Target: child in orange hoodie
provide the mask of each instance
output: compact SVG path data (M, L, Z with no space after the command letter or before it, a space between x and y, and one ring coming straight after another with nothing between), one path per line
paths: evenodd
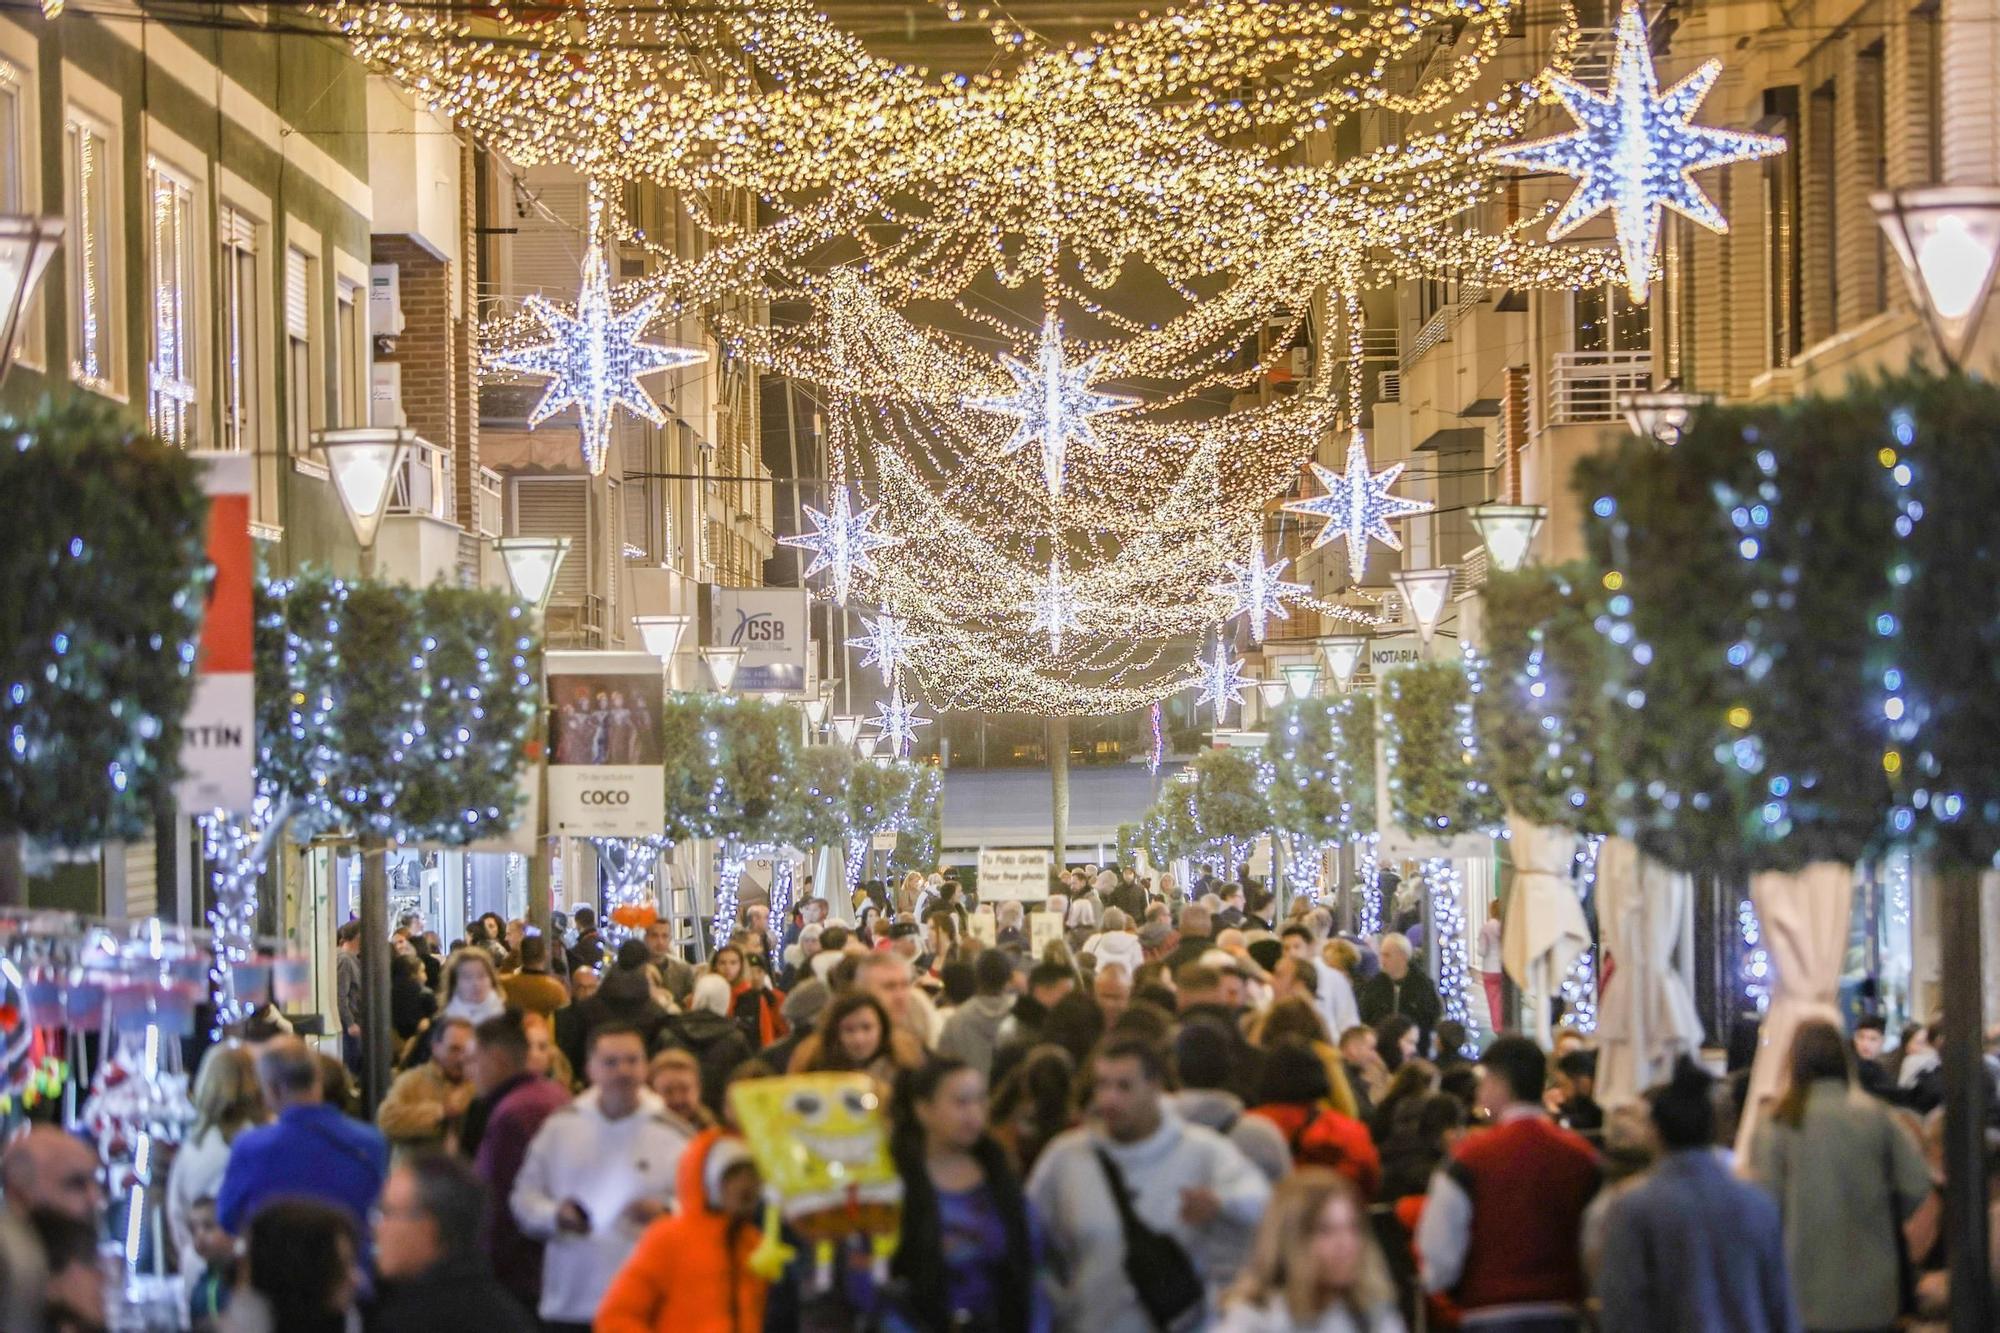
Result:
M698 1135L686 1148L680 1165L676 1212L652 1222L608 1291L593 1323L594 1333L759 1333L763 1326L768 1283L751 1273L748 1258L762 1238L756 1221L761 1201L761 1179L742 1141L718 1129Z

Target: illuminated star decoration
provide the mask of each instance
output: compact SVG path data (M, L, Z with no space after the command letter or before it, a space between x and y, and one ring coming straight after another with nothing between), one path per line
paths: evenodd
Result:
M1066 366L1059 320L1052 313L1045 319L1035 367L1003 354L1000 360L1017 385L1013 393L967 396L963 404L975 410L1018 418L1019 424L1001 452L1009 456L1040 440L1045 480L1052 496L1061 496L1064 486L1067 449L1071 442L1096 448L1099 444L1090 416L1127 409L1138 401L1130 397L1093 391L1087 386L1103 357L1093 357L1073 368Z
M814 552L814 557L802 575L808 579L824 569L830 569L834 602L845 605L855 571L876 572L870 552L900 544L900 539L868 530L879 506L873 506L854 513L846 486L837 489L829 512L824 513L808 505L803 510L817 530L813 533L781 537L779 543Z
M666 425L666 416L639 381L645 375L705 362L707 353L697 349L639 341L639 335L652 320L665 298L656 292L619 314L614 307L603 250L593 245L583 261L582 285L572 315L535 293L524 301L549 336L549 342L492 354L486 359L489 368L545 377L549 381L528 422L532 428L572 404L577 406L583 452L590 475L602 474L606 464L613 411L621 407L655 425Z
M1221 725L1229 705L1242 706L1245 680L1241 663L1230 655L1227 645L1218 635L1210 660L1205 665L1198 681L1199 693L1194 705L1198 708L1205 703L1214 702L1216 724Z
M878 705L878 714L873 720L881 739L889 744L892 754L899 758L905 756L918 728L930 724L931 719L916 715L916 704L905 701L899 686L892 691L891 699Z
M1563 76L1554 76L1553 88L1580 127L1573 132L1490 152L1487 161L1575 176L1580 182L1551 227L1549 240L1559 240L1605 209L1612 209L1629 292L1634 303L1645 301L1658 242L1664 206L1719 234L1727 232L1727 220L1691 177L1697 171L1773 155L1786 149L1783 138L1693 125L1691 118L1722 70L1721 60L1710 59L1663 94L1659 93L1644 20L1637 6L1628 0L1618 21L1616 50L1608 94L1599 94Z
M1051 554L1048 580L1038 588L1034 601L1023 608L1031 613L1030 633L1047 631L1051 654L1059 657L1063 650L1063 634L1065 630L1080 627L1081 604L1073 588L1065 583L1059 554Z
M1290 564L1290 559L1282 559L1272 564L1266 564L1260 538L1252 536L1246 561L1241 564L1230 562L1229 567L1235 576L1231 582L1210 587L1211 592L1231 599L1231 608L1224 620L1247 614L1253 638L1260 643L1265 640L1268 618L1290 619L1283 599L1306 594L1307 585L1282 581L1279 577Z
M869 632L864 636L847 641L850 646L864 648L865 654L860 667L879 666L885 686L892 683L896 672L913 650L925 641L911 631L907 620L886 609L880 617L862 616L863 623Z
M1308 500L1288 502L1282 507L1287 511L1320 517L1328 520L1314 539L1312 549L1317 549L1338 537L1346 539L1352 580L1358 584L1364 575L1369 539L1377 540L1393 550L1402 550L1401 542L1389 524L1391 520L1428 512L1434 507L1431 503L1388 494L1405 465L1397 462L1378 474L1371 470L1362 430L1356 425L1350 436L1344 476L1313 462L1310 466L1328 494Z

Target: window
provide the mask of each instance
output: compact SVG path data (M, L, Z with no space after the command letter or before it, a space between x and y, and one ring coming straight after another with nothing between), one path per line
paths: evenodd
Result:
M149 192L151 203L150 287L152 308L151 351L149 369L149 420L153 431L168 442L185 445L192 442L195 424L197 347L194 311L200 290L196 273L196 195L190 184L157 160L149 168Z
M32 187L35 177L32 91L20 67L0 59L0 213L15 215L39 212ZM17 362L38 369L44 368L42 329L42 299L38 290L23 313L17 343Z
M1644 352L1650 348L1650 313L1647 306L1633 304L1623 284L1616 282L1575 292L1573 310L1574 350L1585 352Z
M68 233L65 246L68 255L71 300L70 345L72 378L85 387L104 393L117 392L116 314L119 304L116 282L114 204L118 166L114 143L103 125L72 109L66 121L65 134Z
M318 370L314 362L312 302L316 272L316 259L295 246L287 248L284 280L286 331L284 344L286 385L291 446L295 460L312 459L316 464L310 436L323 425L324 411Z
M363 325L364 295L361 285L345 278L336 282L335 353L337 366L338 424L343 427L368 426L368 382L370 357L366 330Z
M246 213L226 204L218 212L222 310L221 407L221 439L224 450L257 453L261 405L258 384L259 313L257 271L257 225Z

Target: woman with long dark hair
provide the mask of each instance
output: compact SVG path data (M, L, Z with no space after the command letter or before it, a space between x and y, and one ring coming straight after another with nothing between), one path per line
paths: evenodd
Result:
M964 1062L942 1057L901 1075L894 1098L892 1151L904 1185L901 1240L891 1266L893 1303L910 1327L929 1333L1046 1333L1052 1316L1036 1276L1041 1243L1026 1198L1001 1146L986 1131L988 1103L984 1076Z
M1074 1088L1076 1062L1065 1049L1053 1046L1037 1046L1000 1083L993 1096L991 1113L995 1137L1007 1148L1020 1175L1025 1179L1046 1144L1076 1123Z
M358 1246L353 1223L345 1212L315 1200L280 1198L259 1208L249 1221L237 1291L224 1316L224 1333L345 1333L359 1326L354 1304L359 1287Z

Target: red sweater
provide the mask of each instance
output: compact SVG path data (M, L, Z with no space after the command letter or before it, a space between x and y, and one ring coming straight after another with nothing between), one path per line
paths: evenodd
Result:
M1596 1154L1582 1138L1539 1116L1511 1120L1466 1138L1455 1151L1446 1170L1473 1205L1469 1244L1454 1299L1464 1309L1543 1302L1580 1302L1587 1291L1579 1257L1582 1214L1599 1187L1600 1170Z
M1250 1113L1272 1121L1285 1137L1291 1150L1295 1166L1316 1165L1330 1168L1346 1176L1367 1199L1372 1200L1380 1185L1380 1158L1369 1132L1360 1122L1327 1107L1271 1103L1254 1108Z

